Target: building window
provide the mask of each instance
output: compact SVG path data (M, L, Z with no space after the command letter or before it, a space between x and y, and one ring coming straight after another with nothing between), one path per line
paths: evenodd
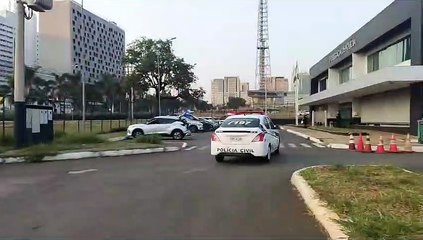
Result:
M327 84L327 78L322 78L324 79L319 80L319 92L326 90Z
M352 68L350 65L349 67L342 69L339 71L339 80L340 84L342 84L348 82L352 77Z
M394 66L403 62L411 59L411 41L410 36L380 51L375 53L368 56L368 73L387 67Z

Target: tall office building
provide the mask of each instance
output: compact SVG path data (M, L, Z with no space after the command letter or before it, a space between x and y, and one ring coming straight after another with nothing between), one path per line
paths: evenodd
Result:
M212 79L211 90L211 102L213 106L223 105L223 101L224 97L223 93L224 85L224 79L214 79L213 81Z
M212 82L212 86L211 93L212 97L211 101L213 106L226 105L230 97L239 98L244 98L248 104L249 100L248 94L249 84L247 83L241 83L240 78L238 77L225 77L222 79L214 79Z
M287 92L288 92L289 88L289 86L288 79L287 79L284 77L269 77L271 78L267 79L267 91Z
M55 0L53 10L40 14L39 27L39 64L43 67L62 73L74 73L81 72L84 79L88 82L92 82L100 79L103 74L110 74L115 75L118 79L122 78L124 74L124 70L122 62L124 56L125 46L125 32L114 22L108 21L82 8L80 4L72 0Z
M246 104L249 105L251 103L251 99L248 95L248 92L250 88L249 87L249 83L247 82L242 82L241 84L241 88L240 97L246 100Z
M5 84L7 78L13 75L14 51L15 33L17 22L17 16L13 9L9 8L14 11L4 10L0 10L0 84ZM37 66L37 43L38 39L37 34L38 14L34 14L32 18L28 20L25 20L25 54L25 65L31 67ZM12 3L11 6L15 6Z
M15 20L13 15L14 14L6 10L0 12L0 84L6 84L8 77L13 75L14 44L15 28Z

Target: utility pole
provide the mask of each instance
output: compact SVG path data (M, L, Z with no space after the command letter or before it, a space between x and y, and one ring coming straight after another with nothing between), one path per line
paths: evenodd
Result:
M83 62L81 68L82 91L82 121L83 131L85 131L86 113L86 102L85 83L85 72L86 56L85 51L83 57ZM82 26L82 33L81 35L83 39L83 44L85 47L85 40L86 42L85 33L85 27L84 6L84 0L81 0Z
M132 86L131 88L130 91L131 89L130 99L131 105L130 104L131 112L130 110L131 117L130 115L131 122L131 124L134 119L134 89Z
M295 107L295 123L297 127L299 124L299 87L301 79L300 78L298 66L298 62L297 62L295 67L294 68L293 79L295 95L295 101L294 99Z
M157 57L158 65L157 63L158 79L158 115L161 116L161 85L160 68L160 52L158 52Z
M15 60L14 71L14 105L15 111L14 128L15 144L17 148L23 147L25 145L26 125L26 116L25 93L25 76L24 53L24 30L25 12L24 6L22 1L16 1L17 24L16 29L15 51L15 55L14 62Z

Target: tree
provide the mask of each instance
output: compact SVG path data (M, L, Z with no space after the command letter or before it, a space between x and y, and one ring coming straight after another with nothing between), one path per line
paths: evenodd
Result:
M31 92L30 94L31 90L37 85L34 85L34 82L40 82L40 80L36 75L36 73L40 67L31 67L25 66L25 84L24 82L25 88L25 94L26 96L30 96ZM12 99L13 99L14 89L14 77L12 76L8 78L8 82L7 83L10 89L10 94L12 95Z
M114 107L116 96L119 91L120 85L118 81L114 75L108 74L103 74L99 82L97 82L98 85L103 96L106 101L106 103L112 114L114 111Z
M240 109L238 108L242 107L246 106L246 100L242 98L234 97L230 97L228 101L227 106L230 109Z
M61 103L71 101L74 108L79 110L82 103L81 98L82 100L81 91L81 74L75 74L65 73L60 75L54 74L55 78L55 82L53 94L53 98L57 101Z
M170 99L185 98L193 93L192 84L196 82L197 78L193 72L194 65L186 63L184 59L175 56L172 49L172 40L155 40L147 38L140 38L142 39L136 40L129 45L124 62L132 66L133 67L132 80L143 90L154 89L156 101L160 95L162 99ZM173 90L177 90L177 95L172 97L171 93ZM156 114L158 108L156 108Z

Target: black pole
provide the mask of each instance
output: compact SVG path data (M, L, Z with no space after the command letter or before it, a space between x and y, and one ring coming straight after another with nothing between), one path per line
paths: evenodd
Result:
M101 119L101 133L103 133L103 119Z
M5 138L5 97L3 97L3 101L2 106L3 110L2 115L2 131L3 129L2 136L4 140Z
M14 131L14 135L16 143L16 147L19 148L24 147L26 144L26 137L25 139L26 131L26 106L25 102L15 102L14 104L15 108L15 112L14 127L15 125Z
M66 118L65 108L65 104L66 98L63 102L62 117L63 115L63 133L65 133Z

